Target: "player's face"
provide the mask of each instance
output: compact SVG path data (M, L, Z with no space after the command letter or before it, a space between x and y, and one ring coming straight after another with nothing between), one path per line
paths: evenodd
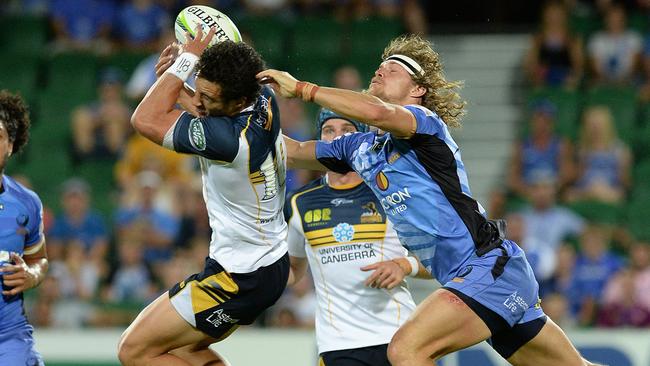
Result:
M196 91L192 101L198 112L199 116L204 117L208 115L211 116L230 116L239 112L243 103L236 101L225 101L221 96L221 92L222 88L219 84L211 82L201 77L197 77L196 82Z
M321 140L329 142L333 141L337 137L342 136L347 133L353 133L357 131L356 127L350 122L346 120L337 118L333 118L326 121L323 125L321 131Z
M0 121L0 173L4 171L4 169L13 149L13 143L10 141L7 129L6 129L4 121Z
M368 89L369 93L387 102L399 104L409 96L417 86L413 81L409 73L400 65L394 61L384 61L377 69Z

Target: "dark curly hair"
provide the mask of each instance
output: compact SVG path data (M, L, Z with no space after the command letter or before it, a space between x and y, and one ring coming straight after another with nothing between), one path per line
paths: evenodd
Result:
M30 119L26 104L20 96L13 94L6 90L0 90L0 120L4 125L7 131L9 137L9 141L14 143L12 153L18 153L26 144L29 138Z
M197 69L199 76L211 82L219 84L221 88L221 95L225 102L232 101L241 98L245 98L246 102L250 103L255 100L261 91L261 87L256 78L257 74L265 69L265 64L260 55L250 46L242 42L238 43L226 40L216 44L204 51L199 60Z

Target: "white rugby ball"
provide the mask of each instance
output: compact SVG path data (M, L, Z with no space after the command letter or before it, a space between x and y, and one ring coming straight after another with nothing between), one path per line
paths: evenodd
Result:
M190 37L194 38L198 24L200 25L204 35L208 32L210 27L216 27L216 31L215 35L210 43L210 47L220 41L229 40L236 42L241 42L241 36L239 30L229 17L217 10L210 7L197 5L198 6L190 6L182 10L176 18L175 25L175 35L178 42L184 44L187 42L185 32L189 33Z

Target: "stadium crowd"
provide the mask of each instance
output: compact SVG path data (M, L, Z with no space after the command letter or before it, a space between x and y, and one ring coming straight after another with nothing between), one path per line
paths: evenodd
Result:
M564 327L650 327L650 230L646 221L650 210L650 108L645 108L650 99L650 1L567 1L548 1L540 9L538 26L530 29L530 47L519 68L529 90L518 140L513 144L511 161L503 161L505 184L493 191L488 211L491 217L507 217L508 236L523 246L538 278L544 311ZM116 66L102 68L93 87L97 98L88 98L56 119L68 125L63 147L71 164L51 195L44 197L50 273L38 290L28 293L30 321L38 327L126 326L149 301L181 279L201 270L211 234L195 160L164 149L133 133L128 117L155 78L153 67L162 44L170 43L173 15L186 5L186 1L24 0L3 4L5 14L28 14L48 20L48 53L89 52L104 56L127 50L150 53L130 75ZM220 0L190 2L213 6L236 18L242 14L294 16L327 13L335 17L386 17L400 21L404 30L425 34L428 28L417 0L359 1ZM289 289L270 313L258 321L260 326L291 327L313 327L315 302L310 278ZM301 141L313 136L315 114L298 100L281 100L283 132ZM340 65L327 79L340 88L363 89L364 72L348 65ZM289 190L296 189L317 175L302 171L288 173ZM9 169L26 183L37 179L18 167L20 159ZM30 151L25 159L48 158ZM88 173L93 163L101 178ZM39 125L43 108L35 111ZM148 21L129 22L134 17ZM42 188L32 181L37 192Z

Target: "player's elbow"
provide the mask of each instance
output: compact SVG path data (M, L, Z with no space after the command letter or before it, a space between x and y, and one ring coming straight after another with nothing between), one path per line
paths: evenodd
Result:
M155 125L156 117L150 113L137 109L134 113L131 118L131 123L134 129L140 134L146 137L151 136L155 131Z

